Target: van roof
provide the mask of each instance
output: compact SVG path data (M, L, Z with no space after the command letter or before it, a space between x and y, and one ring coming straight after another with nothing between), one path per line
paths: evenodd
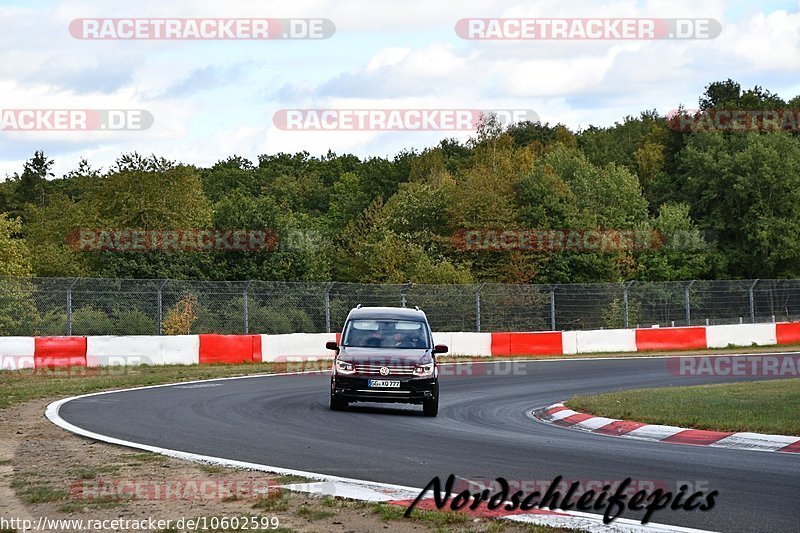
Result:
M347 319L385 319L402 320L427 321L426 315L423 311L411 308L395 307L359 307L351 310Z

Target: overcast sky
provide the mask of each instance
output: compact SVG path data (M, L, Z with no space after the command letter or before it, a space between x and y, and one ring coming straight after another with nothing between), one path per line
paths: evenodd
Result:
M800 94L800 1L732 1L710 0L615 1L339 0L236 0L38 1L0 2L0 109L143 109L152 113L155 122L147 131L41 132L0 131L0 178L17 170L39 148L56 161L56 176L76 167L81 156L97 167L106 167L125 151L152 154L204 166L236 154L255 160L258 154L306 150L316 155L331 151L390 157L403 148L434 146L443 137L467 138L467 132L304 132L279 130L272 123L273 112L288 108L345 109L402 108L533 109L544 121L576 127L605 126L649 108L666 113L681 104L691 108L708 83L732 77L748 89L757 83L787 99ZM460 39L453 27L464 17L635 17L714 18L723 26L720 36L710 40L589 41L477 41ZM175 17L328 18L336 25L336 33L327 40L92 41L72 38L68 28L73 19L98 17L170 18Z

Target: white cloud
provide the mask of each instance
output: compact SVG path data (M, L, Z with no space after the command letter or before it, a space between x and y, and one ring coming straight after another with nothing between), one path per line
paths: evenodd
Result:
M750 69L761 72L767 72L775 70L788 70L795 73L800 72L800 13L788 13L784 11L777 11L768 14L758 13L726 31L721 35L721 45L731 47L737 55Z
M369 62L366 66L365 70L370 71L374 71L382 68L399 64L411 53L411 49L407 47L389 47L378 51Z

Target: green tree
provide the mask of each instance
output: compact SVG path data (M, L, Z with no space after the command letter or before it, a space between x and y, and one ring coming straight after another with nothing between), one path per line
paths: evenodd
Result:
M208 198L213 202L219 201L232 191L241 190L251 195L257 195L260 191L259 180L252 162L240 156L231 156L225 160L218 162L208 169L204 169L200 171L203 183L203 188Z
M642 188L645 192L648 198L652 199L652 193L648 194L646 193L652 190L664 170L665 164L665 146L654 143L646 143L635 152L634 156L638 169L638 174Z
M636 158L636 153L645 143L664 144L667 137L666 120L653 110L641 112L638 117L628 116L624 118L622 122L616 122L613 127L604 128L591 126L578 135L578 146L591 164L601 167L611 163L623 166L635 173L638 169Z
M390 231L380 234L380 239L370 245L368 249L370 256L370 270L366 278L360 281L370 283L403 283L409 281L416 283L435 284L472 283L472 276L466 268L456 266L443 257L434 258L425 253L424 249L417 244L407 242Z
M20 219L10 219L4 214L0 214L0 335L29 335L33 333L39 322L39 317L33 298L33 285L25 279L14 279L6 277L23 278L31 276L32 270L30 253L23 239L19 238L22 227Z
M199 173L192 167L177 165L159 157L143 158L135 154L120 159L109 174L93 182L84 194L81 203L89 220L96 221L96 228L163 230L203 228L211 228L212 206L204 193ZM214 269L212 255L206 252L128 252L107 251L91 253L96 275L112 277L212 279L224 274Z
M750 110L779 109L786 107L786 102L776 94L757 85L752 89L742 91L740 84L730 78L721 82L714 82L708 85L699 100L700 110L721 109L746 109Z
M86 200L92 207L101 221L113 227L155 229L168 229L208 227L211 221L211 205L204 193L200 176L194 168L185 166L178 166L164 170L133 170L123 165L121 169L106 176L92 187Z
M47 158L43 151L36 151L33 157L24 163L22 174L14 174L11 178L13 185L11 192L12 197L7 208L12 213L18 216L23 214L25 204L44 205L48 188L48 179L54 176L51 170L54 161Z
M452 197L454 184L451 178L448 183L439 186L428 183L403 183L398 192L389 199L385 206L383 213L387 220L387 226L410 242L415 242L427 250L437 245L441 238L450 235L453 230L448 212Z
M645 281L674 281L700 279L707 277L717 265L718 259L714 242L707 241L692 220L690 214L690 205L683 203L669 203L661 206L652 226L655 233L653 241L654 247L643 251L638 258L641 268L638 278Z
M591 164L579 150L556 143L544 156L537 160L533 170L518 182L516 191L522 220L526 227L536 230L569 230L577 234L591 230L634 230L648 223L647 203L642 195L638 179L624 167L613 163L601 167ZM565 250L556 245L547 244L544 250L528 253L529 264L535 265L536 280L542 282L579 282L618 281L629 278L637 270L630 251L583 250L577 251Z
M15 277L28 277L32 275L32 271L31 256L29 250L24 240L20 238L22 230L22 222L18 219L9 219L6 214L0 214L0 276Z
M710 230L717 239L719 248L724 257L726 274L733 277L758 278L797 277L800 273L800 158L800 140L788 133L774 132L763 134L724 134L717 132L699 132L691 136L686 147L679 155L679 172L677 179L680 186L673 197L691 205L691 213L700 228Z
M75 238L79 229L91 229L97 227L97 219L84 210L84 204L72 200L63 193L59 192L50 195L46 204L42 206L28 204L26 209L25 242L36 258L34 266L35 275L42 277L87 277L92 275L98 267L92 256L80 250L79 245Z
M556 127L549 126L549 123L542 124L539 122L534 123L529 121L519 123L510 125L507 130L517 147L534 147L538 152L542 151L544 147L556 141Z
M647 220L647 203L643 197L638 178L623 166L611 163L601 167L594 165L578 150L556 145L557 146L538 162L538 170L554 172L569 187L579 210L585 213L587 223L595 222L599 226L617 229L633 228Z
M700 110L716 109L730 109L738 106L741 95L741 85L730 78L721 82L713 82L706 87L704 93L699 100Z
M331 230L335 232L341 230L370 204L373 198L370 188L358 174L351 172L345 172L333 185L333 189L330 196L330 204L327 216Z

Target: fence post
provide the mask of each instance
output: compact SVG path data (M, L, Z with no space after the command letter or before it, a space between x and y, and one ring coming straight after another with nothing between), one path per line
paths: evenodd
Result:
M164 279L161 283L158 288L157 293L157 302L158 334L159 336L163 335L163 316L162 291L168 280Z
M556 316L555 295L555 291L561 283L557 283L555 287L551 287L550 294L550 309L551 327L551 331L556 331Z
M686 323L687 326L691 325L691 313L690 308L689 291L692 286L697 280L691 280L685 288L685 301Z
M80 279L75 278L68 287L67 292L67 302L66 317L67 321L66 328L66 332L67 336L72 335L72 289L76 286Z
M486 284L485 282L480 284L480 285L475 293L476 305L476 330L479 334L481 331L481 304L480 293L482 289Z
M751 323L755 323L754 300L754 288L759 281L759 279L755 279L749 288L749 297L750 313Z
M624 316L624 327L626 330L629 326L629 310L628 291L630 287L633 283L633 281L630 281L623 285L623 294Z
M243 291L243 308L244 330L244 334L249 334L249 297L248 299L249 288L253 280L248 280Z
M406 306L407 300L406 296L412 285L412 283L410 282L406 282L401 290L401 304L404 309Z
M331 333L330 307L330 291L335 283L329 283L325 291L325 313L326 333Z

